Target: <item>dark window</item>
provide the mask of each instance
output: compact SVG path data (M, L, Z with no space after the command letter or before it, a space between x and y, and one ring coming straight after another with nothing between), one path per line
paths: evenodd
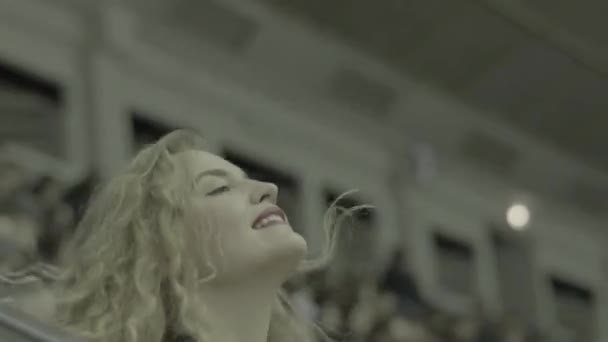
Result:
M152 120L137 112L134 112L131 117L133 143L134 151L138 151L145 146L155 142L173 130L171 126Z
M595 341L596 328L594 296L591 291L572 282L556 277L551 277L551 283L554 295L556 314L560 325L565 328L576 337L576 340Z
M438 263L438 270L442 287L453 293L467 295L471 295L474 290L474 252L471 246L465 242L440 234L435 234L434 242Z
M536 293L534 284L533 255L533 245L521 235L514 232L509 228L502 225L493 224L489 227L492 231L492 245L496 264L498 283L500 290L503 308L507 312L511 315L516 315L527 322L531 323L535 323L536 315Z
M4 142L12 142L24 145L55 157L66 158L65 148L66 144L64 127L66 118L61 113L63 103L62 90L58 84L41 78L35 74L0 61L0 144Z
M19 91L37 94L53 103L58 104L62 102L62 98L61 89L54 83L27 71L6 63L0 62L0 86L9 88L15 91Z

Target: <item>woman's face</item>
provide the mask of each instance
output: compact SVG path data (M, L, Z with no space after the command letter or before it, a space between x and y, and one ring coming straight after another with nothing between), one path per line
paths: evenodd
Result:
M203 243L213 264L218 270L216 281L235 281L267 273L285 278L292 273L307 251L306 241L293 230L282 210L276 205L277 189L275 185L250 179L239 168L220 157L204 151L189 151L180 154L178 158L183 158L189 175L194 178L195 187L193 192L191 217L193 218L195 229L202 229Z

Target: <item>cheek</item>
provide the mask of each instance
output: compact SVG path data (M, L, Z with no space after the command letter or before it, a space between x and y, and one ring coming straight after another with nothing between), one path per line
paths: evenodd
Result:
M235 232L242 231L249 227L247 208L243 202L229 196L225 196L204 204L201 211L201 216L205 221L209 221L208 225L216 229L219 229L225 232Z
M247 245L251 244L252 240L253 234L248 217L247 206L238 201L238 198L232 198L228 196L207 201L200 201L194 212L195 220L198 221L198 228L200 231L202 246L206 253L213 258L221 257L224 258L237 254Z

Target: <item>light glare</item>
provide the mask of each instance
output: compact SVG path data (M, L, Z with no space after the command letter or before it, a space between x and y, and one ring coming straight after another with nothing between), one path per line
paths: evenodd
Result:
M507 214L506 216L507 222L513 229L518 230L524 230L529 223L530 219L530 212L527 206L520 204L514 204L507 210Z

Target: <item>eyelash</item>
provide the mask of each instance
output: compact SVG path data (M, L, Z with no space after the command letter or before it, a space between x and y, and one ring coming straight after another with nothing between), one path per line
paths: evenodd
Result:
M221 186L211 191L206 194L207 196L211 196L218 195L222 193L226 192L230 190L230 187L226 185L222 186Z

